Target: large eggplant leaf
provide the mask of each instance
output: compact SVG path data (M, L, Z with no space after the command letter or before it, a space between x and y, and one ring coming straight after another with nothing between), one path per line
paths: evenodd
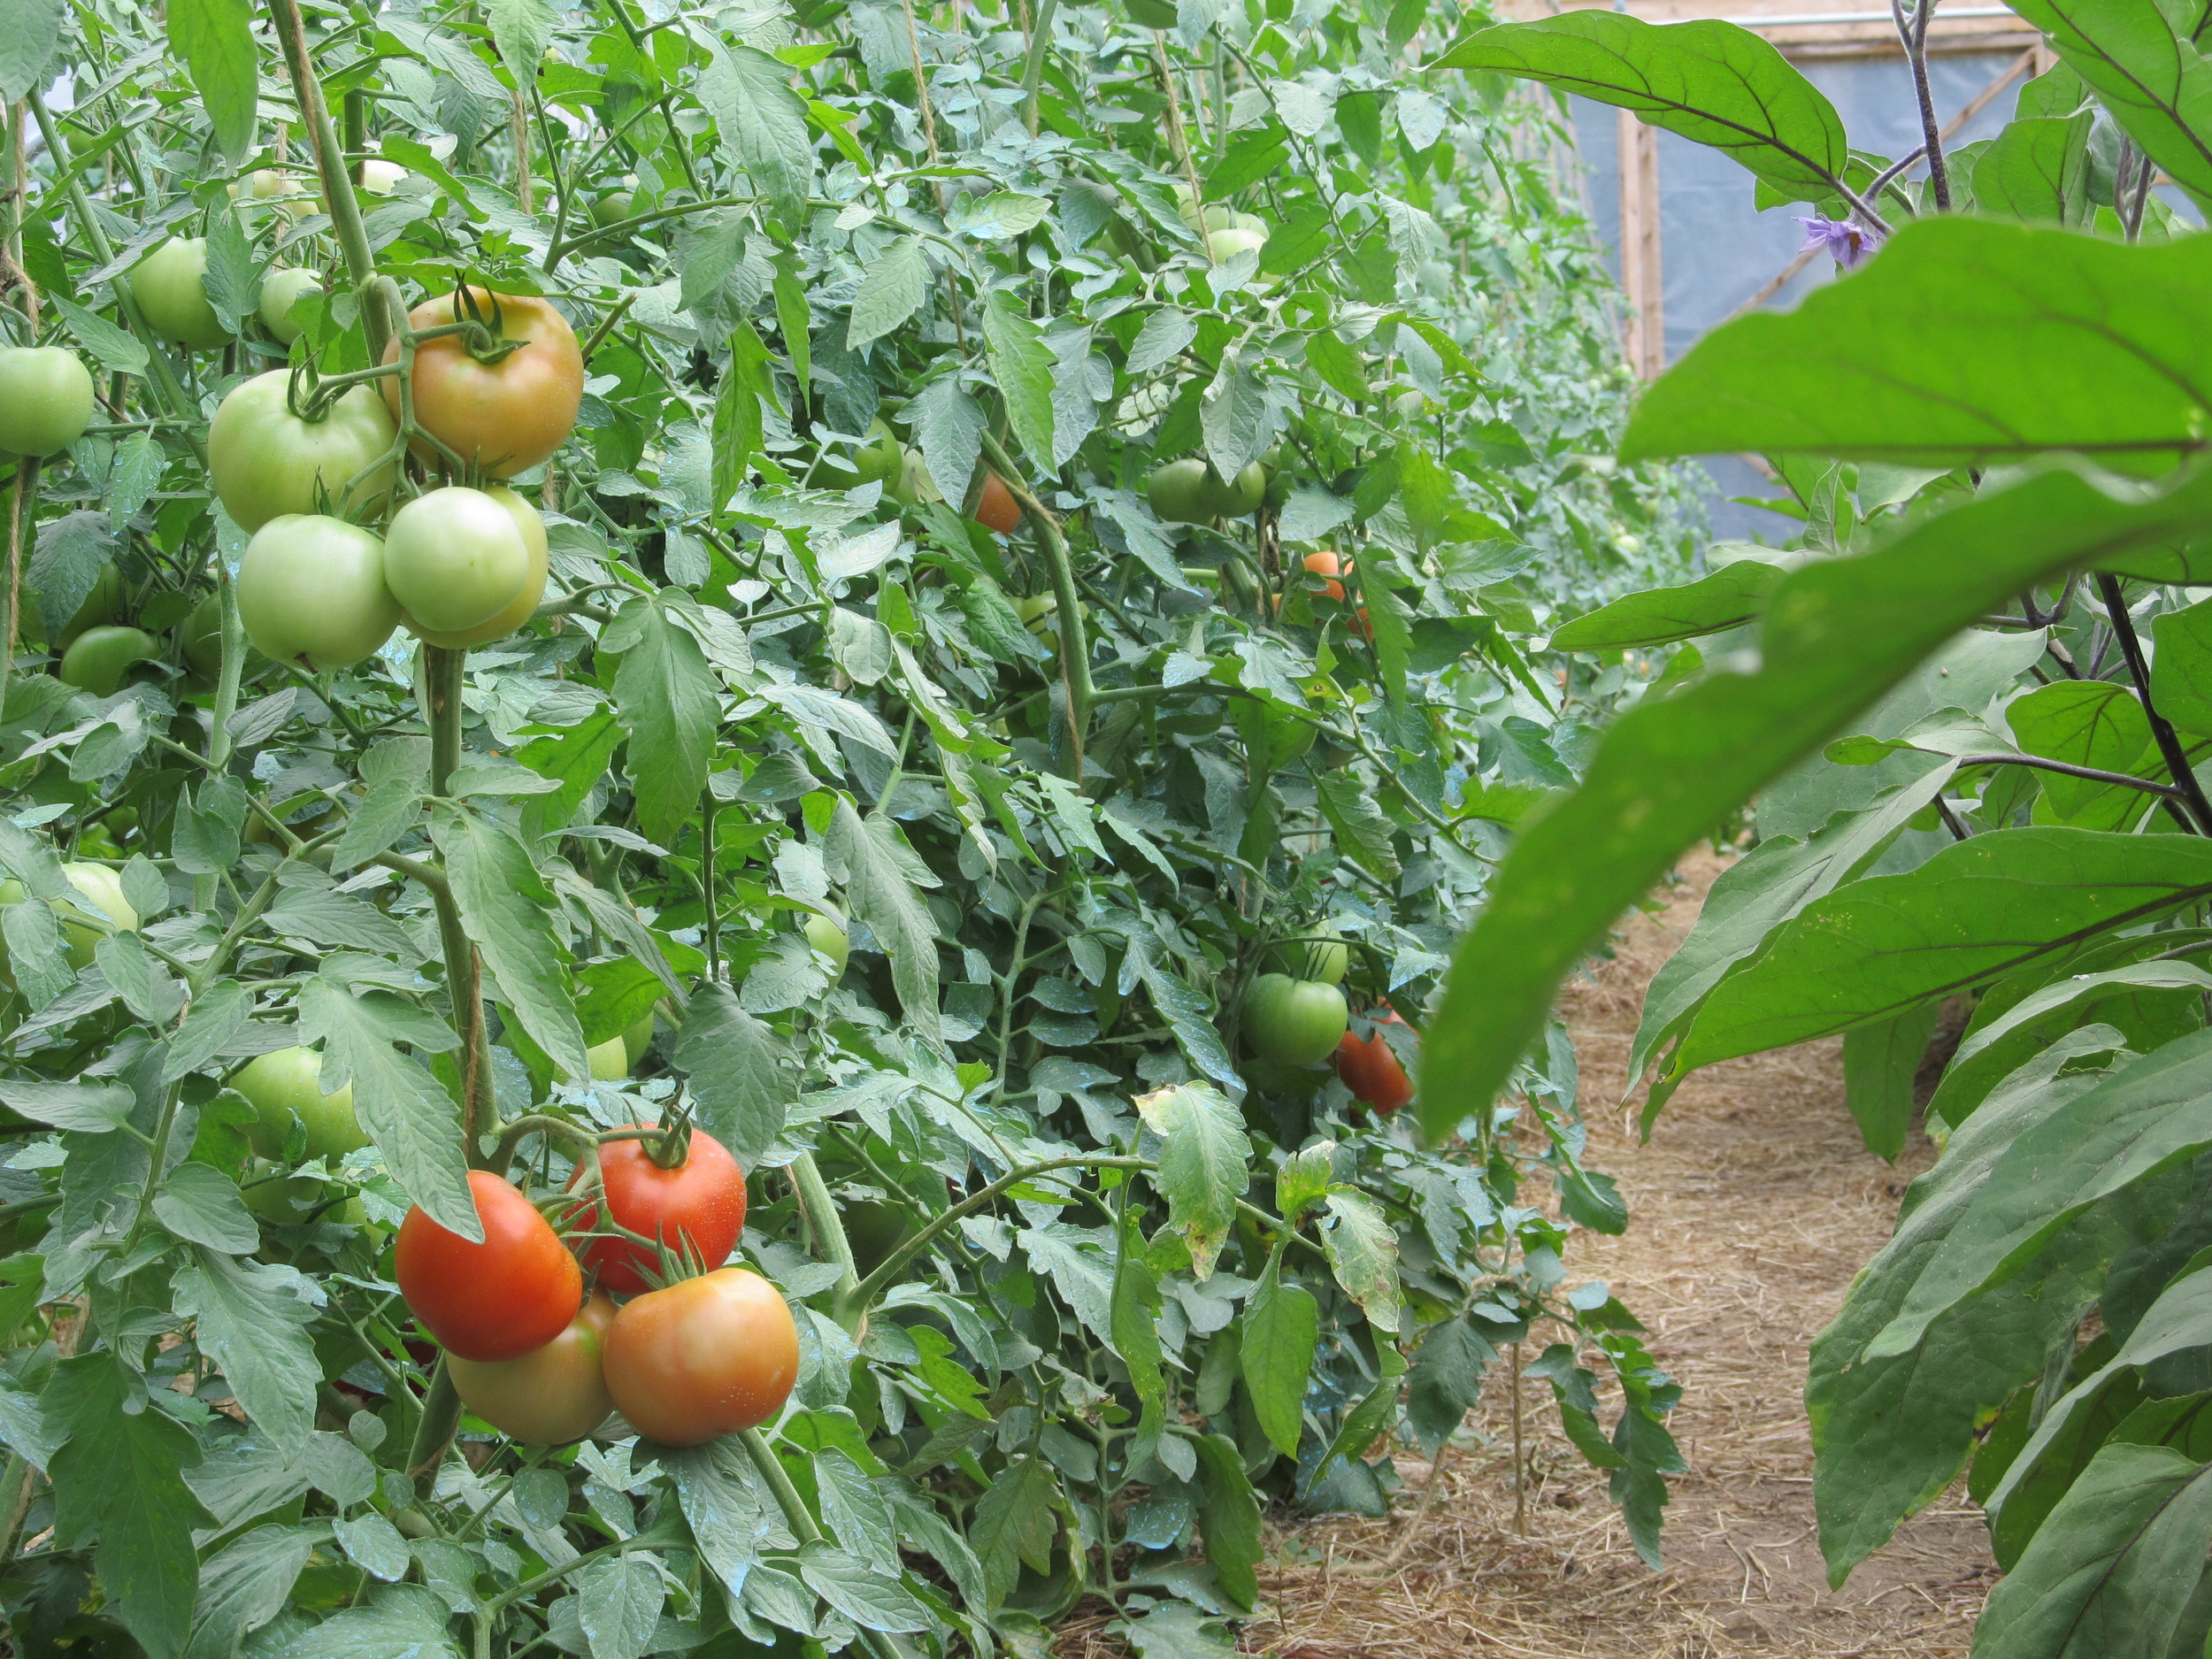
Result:
M1627 459L1732 451L1800 452L1931 465L1993 463L2072 449L2130 474L2155 475L2205 445L2201 411L2212 405L2212 334L2194 326L2193 309L2212 282L2212 242L2192 236L2161 246L2131 246L2060 230L1947 217L1905 227L1862 273L1814 293L1793 313L1753 313L1709 334L1643 396L1622 445Z
M1531 79L1560 90L1633 111L1647 122L1728 154L1786 201L1821 199L1834 193L1849 157L1843 124L1829 100L1770 42L1735 24L1709 19L1658 26L1612 11L1578 11L1554 17L1484 28L1453 46L1429 67L1494 71Z
M1672 697L1640 704L1616 722L1579 788L1527 829L1504 863L1486 909L1460 948L1424 1050L1423 1124L1438 1135L1488 1105L1542 1027L1556 988L1582 954L1680 853L1764 784L1844 729L1941 642L2016 593L2058 572L2133 548L2160 544L2212 526L2212 473L2201 472L2150 499L2124 501L2073 471L2053 470L1916 526L1871 556L1824 562L1793 573L1773 594L1763 626L1758 672L1721 673Z

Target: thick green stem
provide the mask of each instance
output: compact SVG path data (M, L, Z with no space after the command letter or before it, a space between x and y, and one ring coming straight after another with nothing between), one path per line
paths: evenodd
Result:
M479 1141L484 1132L497 1121L489 1059L489 1044L482 1000L480 964L449 885L433 886L454 1029L462 1038L463 1140L465 1156L472 1167L488 1167ZM423 678L428 703L426 712L432 745L429 786L432 795L446 796L461 754L465 651L424 645Z
M407 1455L406 1473L416 1484L419 1494L426 1498L434 1494L437 1475L459 1424L462 1404L442 1354L437 1363L427 1394L422 1403L422 1413Z
M4 1473L0 1473L0 1493L6 1493L8 1506L4 1527L0 1527L0 1566L12 1560L35 1488L36 1471L19 1454L10 1453Z
M811 1153L803 1154L788 1167L801 1210L813 1238L818 1253L841 1271L836 1291L835 1315L849 1331L856 1331L867 1307L864 1302L854 1304L849 1317L849 1299L855 1295L860 1285L856 1261L829 1189Z
M5 599L4 647L0 649L0 715L4 715L12 672L12 662L19 639L22 587L22 557L24 542L30 531L35 504L41 462L37 457L19 457L11 495L7 539L7 588Z
M1000 442L987 430L981 434L983 453L1034 527L1047 557L1056 599L1055 622L1060 637L1062 670L1068 703L1067 717L1071 740L1071 777L1081 782L1084 743L1094 694L1090 670L1087 632L1069 552L1057 520L1023 481L1021 471Z
M380 361L397 321L385 311L385 296L374 288L375 263L352 180L344 163L345 150L335 130L311 61L296 0L271 0L270 10L316 165L325 204L361 305L363 325L372 362Z
M1052 19L1057 0L1041 0L1033 24L1023 79L1025 96L1025 119L1027 131L1033 139L1038 134L1040 123L1039 104L1042 67L1049 49Z

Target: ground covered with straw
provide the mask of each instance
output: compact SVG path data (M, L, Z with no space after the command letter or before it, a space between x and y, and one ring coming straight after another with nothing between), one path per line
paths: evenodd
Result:
M1814 1536L1810 1446L1800 1396L1809 1342L1831 1317L1853 1274L1888 1236L1905 1184L1932 1156L1918 1135L1894 1169L1865 1152L1843 1105L1838 1044L1820 1044L1712 1068L1678 1091L1647 1147L1637 1144L1632 1110L1614 1110L1645 983L1689 927L1720 863L1704 855L1686 863L1671 905L1627 926L1616 960L1571 995L1567 1007L1581 1056L1594 1164L1619 1178L1634 1220L1624 1238L1578 1237L1571 1270L1605 1279L1651 1327L1653 1350L1687 1391L1672 1423L1691 1467L1675 1484L1665 1530L1666 1571L1654 1576L1638 1562L1603 1486L1559 1434L1544 1383L1524 1385L1525 1483L1515 1492L1510 1382L1501 1366L1460 1443L1445 1453L1435 1500L1423 1508L1430 1466L1410 1455L1398 1463L1406 1490L1391 1518L1285 1521L1263 1578L1268 1605L1243 1633L1240 1650L1289 1659L1442 1659L1444 1655L1511 1655L1523 1659L1686 1659L1744 1654L1814 1659L1962 1656L1993 1572L1981 1524L1959 1487L1929 1508L1839 1590L1829 1590ZM1066 1659L1101 1659L1116 1650L1095 1621L1079 1619L1062 1634Z

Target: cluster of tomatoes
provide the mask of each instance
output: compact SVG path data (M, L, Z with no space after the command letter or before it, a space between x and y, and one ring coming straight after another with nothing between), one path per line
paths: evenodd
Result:
M727 1150L706 1133L634 1126L602 1144L595 1166L580 1164L568 1191L547 1201L581 1247L580 1256L521 1189L485 1170L468 1176L484 1240L473 1244L413 1208L401 1225L396 1246L396 1282L417 1320L445 1349L448 1372L463 1402L477 1416L525 1444L565 1444L593 1432L615 1411L648 1440L680 1448L752 1428L778 1416L796 1382L800 1355L795 1321L782 1296L765 1278L726 1263L741 1232L746 1208L745 1176Z
M273 371L239 385L218 410L210 434L210 470L217 495L233 519L253 534L238 571L237 603L247 636L269 657L319 669L343 667L373 654L402 623L427 644L459 649L504 637L529 620L542 598L549 565L546 530L535 508L500 481L546 462L572 429L580 402L584 365L569 323L545 300L465 288L417 307L408 320L418 332L472 322L477 328L416 342L406 388L396 375L303 396L289 371ZM483 488L446 485L417 496L393 511L380 537L358 522L384 513L397 483L403 410L418 430L413 451L427 463L442 462L483 481ZM396 363L403 347L395 338L385 362Z
M1336 1071L1356 1101L1387 1117L1413 1098L1414 1085L1385 1033L1385 1026L1409 1027L1385 1004L1371 1018L1372 1033L1363 1039L1351 1029L1350 1011L1341 984L1349 965L1349 948L1340 941L1324 937L1309 941L1289 972L1275 971L1257 975L1247 991L1240 1010L1244 1040L1258 1058L1281 1066L1309 1067L1333 1056Z

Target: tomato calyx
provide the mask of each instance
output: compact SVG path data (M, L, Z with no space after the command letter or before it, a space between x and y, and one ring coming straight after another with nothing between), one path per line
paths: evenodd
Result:
M416 341L451 333L457 334L467 354L480 364L489 366L497 365L531 342L526 338L509 338L503 335L503 309L495 292L485 291L491 303L488 319L475 298L475 288L466 281L457 282L454 296L454 309L457 327L415 332Z

